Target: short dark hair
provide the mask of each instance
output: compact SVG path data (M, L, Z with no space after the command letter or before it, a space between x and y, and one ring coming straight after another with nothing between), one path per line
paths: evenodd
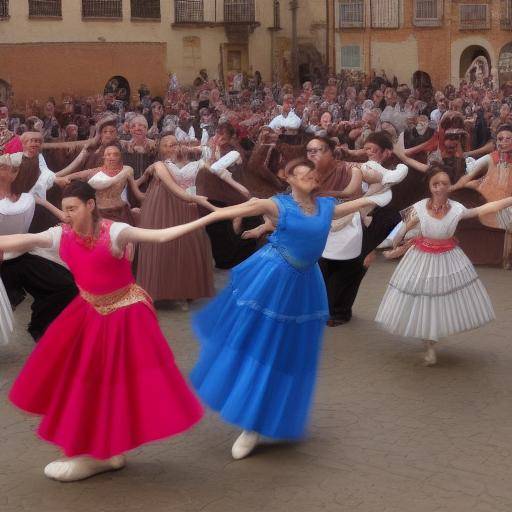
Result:
M72 197L76 197L84 203L91 199L96 200L96 192L94 188L86 182L79 180L74 180L64 188L62 194L62 198Z
M378 146L383 150L388 150L393 151L393 144L392 140L390 136L387 132L383 131L378 131L369 134L365 139L364 143L372 143Z
M317 140L322 142L328 149L333 155L336 148L336 143L331 138L324 136L314 136L309 142L313 140Z
M94 210L92 212L92 217L95 224L101 220L101 216L98 209L96 201L96 192L94 188L90 186L87 182L79 180L74 180L68 185L63 189L62 195L62 199L72 197L78 198L81 202L86 203L90 200L93 200L95 204Z

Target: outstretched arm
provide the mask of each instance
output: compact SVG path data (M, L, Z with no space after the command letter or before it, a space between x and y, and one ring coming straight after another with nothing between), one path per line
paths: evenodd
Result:
M364 197L350 201L345 202L341 204L336 205L334 209L333 219L338 219L347 215L354 213L367 207L373 207L378 204L378 200L373 199L379 196L367 196L369 197Z
M208 202L207 198L203 196L193 195L186 193L177 183L162 162L156 162L154 165L154 173L158 180L160 179L165 188L173 195L183 201L190 203L195 203L211 211L215 211L216 207Z
M0 236L0 251L7 252L27 252L39 248L50 248L52 245L50 238L43 233L33 234L30 233L26 234L19 234Z
M224 220L228 220L240 217L245 217L266 214L277 218L278 214L278 209L274 202L270 200L249 200L251 201L234 206L219 209L199 219L189 223L164 229L159 229L155 230L131 227L124 229L119 235L117 241L118 247L123 248L127 243L134 242L143 242L164 243L173 240L209 224Z
M471 218L483 215L491 214L512 206L512 196L504 199L490 202L478 207L467 210L464 215L464 218Z
M398 143L394 145L394 154L405 164L409 167L414 169L420 172L425 173L429 169L428 165L418 161L407 155L403 146Z
M459 179L451 188L452 192L459 189L466 187L470 182L477 179L488 169L490 161L490 155L486 155L479 159L474 163L473 168L469 173Z
M67 218L63 211L58 208L46 200L41 198L40 197L36 195L34 197L36 204L39 204L45 208L58 218L61 222L66 222Z

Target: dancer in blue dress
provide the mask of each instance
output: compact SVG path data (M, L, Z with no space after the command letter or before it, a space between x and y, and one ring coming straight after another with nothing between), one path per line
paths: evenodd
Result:
M333 198L313 196L319 185L311 162L301 160L292 162L285 169L286 180L291 187L291 195L279 195L267 200L253 200L238 206L221 209L209 216L219 215L228 218L265 214L277 226L267 245L232 270L230 284L194 317L193 326L201 345L200 357L191 375L192 382L200 397L225 420L242 428L243 432L232 447L232 455L236 460L247 456L258 443L259 435L279 439L296 440L304 435L316 377L323 330L329 314L325 286L317 261L322 254L332 220L389 200L390 192L337 205Z

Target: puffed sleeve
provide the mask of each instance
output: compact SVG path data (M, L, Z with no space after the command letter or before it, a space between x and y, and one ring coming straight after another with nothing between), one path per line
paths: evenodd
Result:
M112 254L118 257L123 257L124 251L117 245L117 240L121 232L127 228L131 227L129 224L120 222L115 222L111 224L109 235L110 235L111 246L112 250Z

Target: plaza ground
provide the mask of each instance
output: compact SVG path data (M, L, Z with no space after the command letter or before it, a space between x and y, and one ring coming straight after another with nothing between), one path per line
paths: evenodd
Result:
M229 448L239 432L210 413L194 430L167 441L145 446L131 453L125 469L73 484L56 483L43 477L43 466L60 455L57 449L37 439L33 432L38 420L15 410L6 399L11 382L34 345L24 330L29 314L28 300L15 312L18 325L14 342L0 350L0 512L168 512L316 512L509 512L512 508L512 273L496 268L478 268L496 309L497 321L481 329L457 336L440 345L438 367L426 368L420 364L421 344L415 340L396 338L379 330L372 320L395 264L379 260L365 277L354 311L356 316L349 325L327 329L318 386L309 435L302 443L265 445L244 461L232 461ZM188 373L197 357L197 345L190 330L189 313L171 309L159 311L160 321L183 371ZM226 272L218 272L217 279L219 286L226 278Z

